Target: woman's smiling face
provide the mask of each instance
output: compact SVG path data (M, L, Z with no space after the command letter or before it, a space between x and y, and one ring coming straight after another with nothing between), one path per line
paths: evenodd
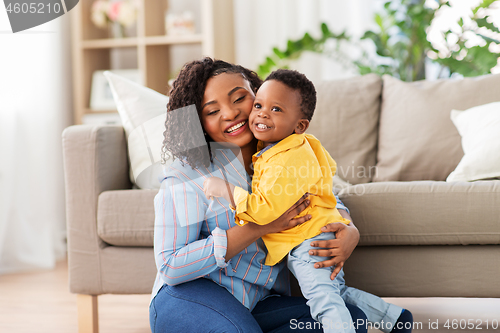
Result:
M255 96L248 80L238 73L223 73L210 78L207 82L202 103L200 114L203 129L215 142L226 142L234 144L240 147L244 147L253 141L254 137L248 126L248 118L253 106Z

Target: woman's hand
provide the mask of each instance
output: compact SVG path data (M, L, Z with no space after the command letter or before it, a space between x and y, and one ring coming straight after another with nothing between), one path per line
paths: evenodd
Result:
M309 194L306 193L291 207L276 220L264 226L265 228L265 234L271 233L278 232L292 228L307 221L311 219L311 215L305 215L301 217L295 217L299 214L305 210L308 206L310 202L308 198Z
M315 264L315 268L329 267L336 266L332 272L331 277L333 281L344 265L345 261L349 258L359 241L359 232L352 222L348 225L339 222L337 223L331 223L321 228L322 232L335 232L336 239L312 242L310 246L323 248L325 249L315 249L308 251L312 255L330 257L332 258ZM344 217L351 220L350 216L344 211L339 210Z

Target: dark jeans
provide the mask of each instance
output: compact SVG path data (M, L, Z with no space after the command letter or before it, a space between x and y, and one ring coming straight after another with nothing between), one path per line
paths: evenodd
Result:
M305 299L300 297L278 296L271 296L259 302L251 313L232 295L226 289L207 279L201 278L196 280L175 286L164 286L153 300L150 306L150 324L153 333L180 332L223 332L230 333L234 332L247 333L271 332L273 333L296 332L323 333L321 326L311 318L310 311ZM364 314L358 307L347 305L354 322L359 319L367 320ZM366 333L365 326L357 331L357 333Z

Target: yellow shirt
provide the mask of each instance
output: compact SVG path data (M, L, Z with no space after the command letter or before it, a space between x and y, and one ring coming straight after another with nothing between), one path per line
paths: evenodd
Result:
M336 200L332 190L332 178L336 171L336 163L316 138L309 134L292 134L261 154L257 153L252 157L254 169L251 194L239 187L235 187L234 194L236 209L236 222L242 226L246 221L264 225L277 219L307 192L311 194L309 198L311 202L309 207L299 215L311 214L312 220L290 229L277 233L268 234L262 237L268 250L265 265L274 265L281 261L289 251L305 240L320 234L320 228L332 222L342 222L348 224L350 221L342 217L336 208Z

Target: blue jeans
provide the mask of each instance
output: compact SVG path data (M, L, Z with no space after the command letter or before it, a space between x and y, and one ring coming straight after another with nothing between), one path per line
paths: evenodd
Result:
M300 297L278 296L271 296L259 302L252 312L245 307L232 295L226 289L207 279L202 278L175 286L164 286L153 299L150 306L150 325L153 333L177 332L223 332L230 333L234 332L249 333L270 332L274 333L295 332L322 333L323 331L317 322L311 318L309 307L306 304L306 300ZM347 305L354 322L358 319L367 320L364 314L358 307ZM357 333L366 333L366 327L362 326ZM314 329L305 329L310 327Z
M355 333L354 327L350 327L351 315L346 307L346 303L353 304L362 310L370 322L381 324L381 330L386 333L390 332L403 310L401 307L386 302L377 296L345 285L343 269L334 280L330 280L331 271L330 267L319 269L313 268L316 262L325 260L325 257L312 256L308 253L311 248L310 243L315 240L325 240L335 238L334 233L323 233L303 242L290 251L288 255L288 268L298 280L302 293L307 300L313 318L323 323L326 333L337 332Z

